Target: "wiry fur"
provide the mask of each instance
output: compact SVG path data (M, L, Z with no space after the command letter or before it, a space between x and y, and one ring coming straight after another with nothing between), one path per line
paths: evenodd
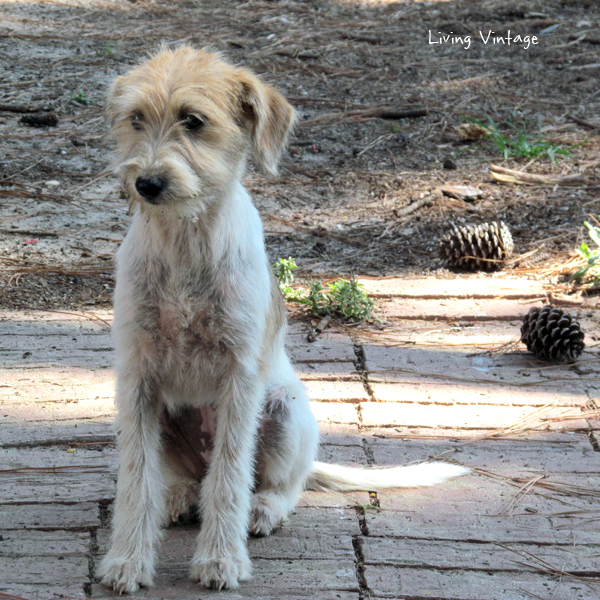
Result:
M108 97L107 115L116 144L115 166L135 206L132 225L117 255L114 334L117 352L117 395L120 462L110 551L99 566L102 582L120 592L133 592L141 585L151 586L161 526L197 501L203 520L190 576L207 586L234 588L251 573L246 545L247 531L266 536L290 513L307 481L317 488L333 490L372 489L432 484L460 473L460 468L442 464L388 471L345 468L315 463L319 432L304 390L284 350L285 308L266 259L260 218L241 182L248 154L267 171L273 172L294 121L294 111L281 94L247 71L231 66L214 54L185 47L164 51L115 82ZM139 192L139 178L161 177L166 188L150 199ZM200 116L205 124L197 132L185 129L189 114Z

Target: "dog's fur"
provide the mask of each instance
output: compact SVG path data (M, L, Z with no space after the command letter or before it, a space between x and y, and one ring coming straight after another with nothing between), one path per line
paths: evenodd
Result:
M100 567L102 582L120 592L134 592L141 585L152 586L156 550L161 526L198 502L202 523L190 576L208 587L235 587L251 573L246 544L247 532L266 536L290 513L305 486L328 490L371 490L433 484L465 471L459 467L438 463L382 470L349 468L315 463L319 432L305 392L284 350L285 306L266 257L260 218L241 182L248 154L265 171L273 173L295 119L294 111L281 94L248 71L230 65L215 54L185 47L164 51L114 82L109 94L107 116L116 145L115 168L129 194L134 210L132 225L117 255L114 334L117 351L117 398L120 459L111 548Z

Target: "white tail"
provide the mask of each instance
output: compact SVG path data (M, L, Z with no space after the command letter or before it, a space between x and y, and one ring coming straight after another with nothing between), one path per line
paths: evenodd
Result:
M432 462L406 466L359 468L315 462L305 488L316 491L344 492L357 491L380 491L399 488L407 488L436 485L448 479L469 473L469 468L444 462Z

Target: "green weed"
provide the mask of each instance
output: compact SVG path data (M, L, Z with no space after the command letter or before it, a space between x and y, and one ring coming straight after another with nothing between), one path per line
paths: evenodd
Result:
M307 288L294 289L291 287L294 281L293 269L298 268L292 256L287 259L280 259L273 265L273 269L279 281L279 287L285 299L305 306L311 314L322 317L328 315L341 318L345 320L358 321L372 318L372 310L376 304L370 299L355 277L350 280L339 279L329 284L324 288L321 282L310 281Z
M71 100L80 104L86 105L90 105L92 102L92 97L91 93L87 93L80 89L77 93L74 93L69 96Z
M111 43L111 42L108 41L103 44L101 48L97 53L100 56L111 57L115 54L116 50L116 46Z
M288 256L288 259L280 258L272 267L278 280L280 290L286 300L295 301L301 295L302 291L295 290L291 287L294 281L294 277L293 270L297 268L297 265L294 258Z
M474 119L465 117L464 120L474 123L486 129L489 133L488 139L506 159L510 157L539 158L545 155L549 157L552 163L556 162L557 156L568 156L571 149L562 148L554 143L542 141L542 123L541 116L538 120L537 135L533 136L527 132L527 125L516 125L512 119L504 122L512 131L512 135L505 135L501 133L493 119L489 115L487 124Z
M377 506L376 505L368 504L364 504L356 503L354 507L361 508L364 510L379 510Z
M592 277L591 288L596 288L600 287L600 227L597 227L587 222L583 223L587 227L589 236L597 247L593 250L584 242L576 251L579 255L587 261L587 265L576 271L572 276L575 279L581 279L588 275Z
M401 129L400 125L396 122L394 121L390 121L390 129L391 133L396 134L397 134L401 133Z

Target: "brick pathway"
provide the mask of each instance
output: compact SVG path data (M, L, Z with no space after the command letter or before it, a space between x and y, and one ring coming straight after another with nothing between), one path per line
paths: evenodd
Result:
M289 522L272 538L249 540L255 575L236 592L208 592L190 583L186 576L196 531L184 524L168 529L161 555L156 588L139 593L146 598L259 598L337 600L368 598L491 600L530 599L600 599L600 420L600 364L595 346L599 329L595 304L576 304L590 349L575 366L544 366L525 354L487 354L483 352L516 337L521 315L548 297L542 284L517 280L471 278L452 280L367 280L365 284L387 313L388 325L384 330L326 330L313 344L306 341L306 324L292 324L287 345L310 392L322 432L321 460L355 464L400 464L438 455L481 470L438 488L408 490L396 493L335 495L307 492ZM111 428L114 412L109 313L79 314L58 313L5 313L0 324L0 592L29 599L113 596L95 581L95 567L106 548L116 478L114 437Z

